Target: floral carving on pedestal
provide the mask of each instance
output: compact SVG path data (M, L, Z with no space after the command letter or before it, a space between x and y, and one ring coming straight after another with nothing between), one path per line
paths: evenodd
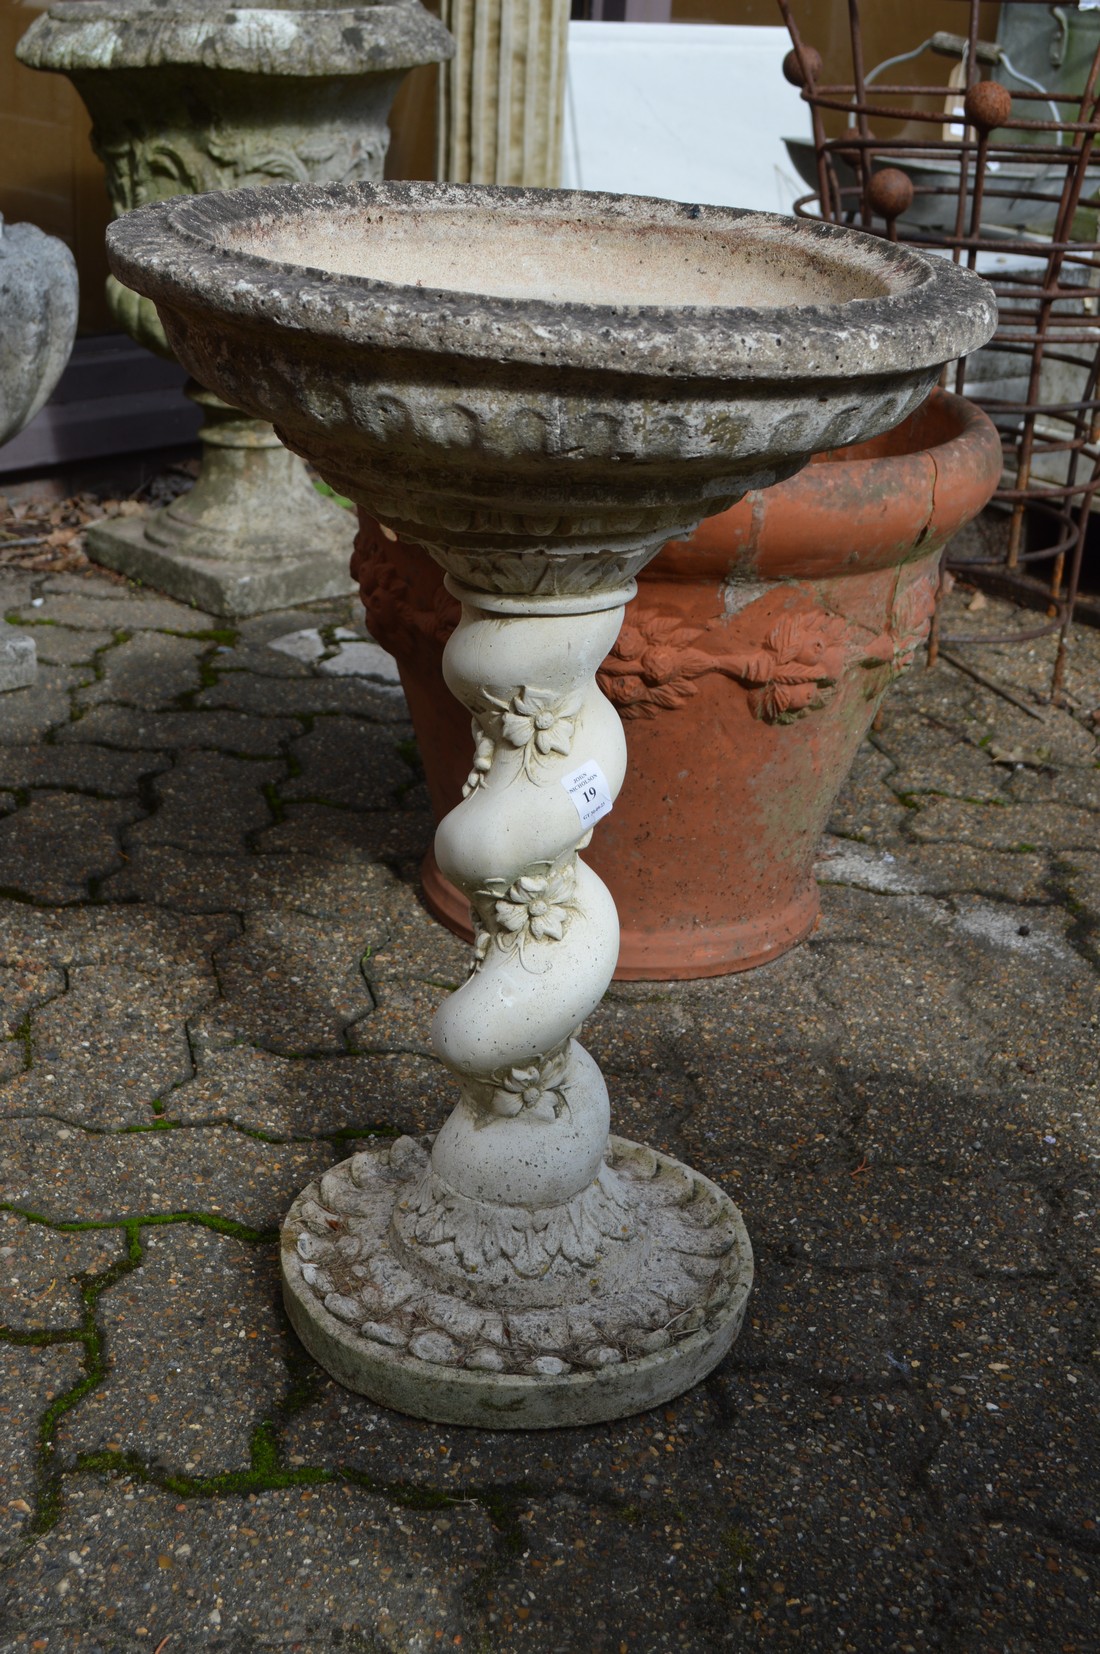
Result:
M788 723L828 703L854 651L852 632L847 620L816 606L785 614L773 625L757 648L731 648L725 628L688 626L672 616L650 615L638 622L625 624L615 647L601 669L598 682L623 717L655 717L660 709L675 709L697 692L696 679L717 672L738 682L749 690L748 703L754 717L769 723Z
M502 879L490 878L477 894L492 902L496 930L478 925L474 951L479 963L484 960L493 941L503 953L517 953L526 969L533 969L529 956L530 944L548 941L561 941L577 908L575 864L567 861L547 868L544 873L526 872L509 885Z
M524 774L537 782L541 760L568 756L571 749L575 724L583 703L583 694L577 692L564 696L552 691L524 686L507 702L483 690L482 698L499 716L501 738L511 747L522 750Z
M551 1122L566 1108L566 1076L568 1069L568 1047L531 1065L514 1067L501 1077L492 1097L491 1108L498 1116L511 1117L525 1111L531 1118Z

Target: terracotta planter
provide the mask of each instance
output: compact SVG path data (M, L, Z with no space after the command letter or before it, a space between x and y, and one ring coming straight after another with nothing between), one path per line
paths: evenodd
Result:
M621 914L620 978L692 978L749 969L786 951L812 931L820 911L813 864L820 834L884 692L926 638L937 592L941 546L982 508L1000 479L1001 445L990 419L965 399L937 391L917 413L875 441L823 455L799 474L704 522L689 542L669 544L645 571L599 683L625 720L631 768L614 811L598 828L585 858L610 886ZM371 632L398 660L437 819L458 803L474 757L468 715L443 689L440 658L460 612L436 564L418 547L392 540L362 511L353 563ZM423 867L425 897L432 912L468 938L467 903L441 875L429 849Z

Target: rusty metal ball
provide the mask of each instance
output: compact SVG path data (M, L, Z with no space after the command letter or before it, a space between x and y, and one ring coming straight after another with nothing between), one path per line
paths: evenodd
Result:
M791 84L800 88L807 83L797 54L793 49L786 54L781 67L785 78ZM803 45L802 56L811 81L816 82L820 79L823 63L821 55L814 47Z
M978 129L989 131L1005 124L1012 114L1012 98L1006 88L996 82L987 80L977 83L967 91L964 100L964 110L968 121Z
M874 173L868 185L868 200L873 211L889 221L904 215L912 205L914 194L914 187L909 177L898 168L885 168Z

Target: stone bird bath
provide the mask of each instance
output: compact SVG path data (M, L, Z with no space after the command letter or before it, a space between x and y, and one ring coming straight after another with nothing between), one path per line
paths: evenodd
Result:
M619 717L594 684L640 570L662 546L745 493L796 472L814 452L872 436L922 402L944 362L985 342L996 318L985 284L952 265L834 226L637 198L441 185L289 187L170 201L129 214L109 231L110 262L118 279L155 301L173 350L203 384L275 427L337 490L367 507L389 531L427 546L463 609L445 656L446 683L477 721L479 740L465 800L439 826L437 862L473 904L476 940L472 976L435 1014L434 1048L458 1081L459 1102L434 1140L379 1143L335 1167L297 1199L283 1226L283 1282L290 1317L305 1344L338 1380L388 1405L438 1421L538 1428L613 1418L671 1398L714 1368L738 1333L752 1279L752 1249L737 1209L712 1181L661 1153L609 1135L609 1097L596 1064L574 1037L611 979L619 937L611 896L578 855L621 786L627 759Z

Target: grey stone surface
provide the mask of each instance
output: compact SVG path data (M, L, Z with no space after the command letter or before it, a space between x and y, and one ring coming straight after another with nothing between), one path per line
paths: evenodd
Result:
M191 1125L223 1120L272 1135L306 1137L328 1133L367 1133L376 1126L420 1133L440 1119L447 1106L448 1082L437 1062L415 1053L374 1051L356 1056L285 1057L249 1044L209 1050L192 1080L178 1088L165 1103L168 1117Z
M80 1286L89 1278L99 1276L124 1258L124 1237L115 1229L61 1232L6 1210L0 1212L0 1327L19 1333L80 1328L87 1310Z
M1100 1285L1100 852L1048 839L1032 853L983 848L1004 786L1011 810L1091 812L1096 739L1070 712L1048 714L1043 768L1007 769L989 750L1035 736L1024 716L943 665L900 681L837 812L855 831L872 784L889 836L832 839L821 862L823 923L807 945L764 969L708 983L614 985L583 1036L607 1070L616 1127L713 1175L743 1208L759 1268L741 1339L715 1377L663 1409L617 1424L526 1436L419 1425L341 1390L305 1358L276 1307L274 1231L296 1193L380 1126L388 1133L435 1130L450 1103L451 1083L425 1050L429 1014L465 973L467 952L420 908L412 873L429 825L424 809L308 802L342 781L338 743L295 742L302 774L274 761L7 740L0 781L42 800L108 790L155 812L123 833L124 862L89 902L0 900L0 1325L41 1340L80 1325L82 1282L91 1283L105 1366L40 1447L46 1409L87 1371L83 1344L1 1344L0 1532L15 1542L56 1486L56 1525L3 1556L0 1650L116 1654L210 1648L223 1654L455 1648L538 1654L830 1648L1093 1654L1096 1562L1096 1303ZM966 842L920 840L893 781L937 760L945 719L984 755L951 805ZM362 688L244 662L219 680L254 684L235 709L262 720L267 686L308 694ZM1085 707L1100 705L1100 646L1083 631L1069 686ZM62 810L54 866L80 868L87 833ZM317 622L302 611L256 623L240 651L268 652L263 638ZM294 1030L320 1040L316 1057L257 1048L255 1039ZM370 752L402 735L351 704L339 728L371 728ZM303 791L271 813L262 785ZM91 580L114 604L150 600ZM281 700L267 708L279 720L307 709ZM351 988L363 1014L343 1026Z
M215 960L223 997L206 1019L207 1031L214 1024L222 1037L247 1041L284 1054L305 1053L314 1055L340 1053L347 1049L343 1032L372 1008L371 994L359 966L360 950L364 944L359 926L343 927L326 918L258 906L249 912L243 934L220 949Z
M28 633L19 631L0 618L0 692L25 688L34 683L37 671L37 658L34 638Z
M108 960L67 968L66 991L34 1016L30 1066L8 1088L0 1107L18 1113L47 1112L79 1124L116 1126L147 1124L160 1112L173 1089L191 1077L193 1064L187 1026L217 994L217 979L208 954L214 935L208 930L202 938L192 928L193 945L182 944L171 959L115 962ZM234 921L221 919L215 928L222 936Z
M48 1407L75 1385L81 1375L80 1348L72 1345L17 1345L0 1340L0 1546L7 1548L28 1533L38 1499L40 1419ZM22 1627L8 1615L8 1625L13 1631ZM0 1635L4 1630L4 1610L0 1606Z
M235 659L231 667L226 656L221 656L212 664L219 670L218 683L196 697L196 706L219 707L266 716L278 715L302 717L320 714L346 714L368 718L373 721L406 724L408 715L403 699L365 679L331 681L314 676L272 678L240 669L235 661L248 646L242 645L227 653Z
M46 595L42 607L30 609L23 605L17 609L17 618L99 632L106 627L112 631L164 630L184 633L210 631L219 625L215 618L192 607L158 596L134 590L124 591L115 584L98 587L81 580L80 587Z
M201 685L199 662L201 657L212 655L214 646L209 640L171 635L160 631L143 631L134 634L103 653L100 660L101 674L97 682L82 690L76 698L76 705L85 710L99 702L116 702L150 711L168 708L180 697L196 693Z
M434 824L425 800L406 794L403 809L361 811L321 804L286 802L279 821L257 834L256 845L266 852L320 857L342 862L358 862L366 858L386 862L418 863L431 841Z
M219 557L215 531L204 529L202 548L207 554L188 553L186 540L178 548L152 543L141 518L108 519L88 530L89 551L96 562L182 601L230 620L344 594L351 586L347 570L353 529L332 511L330 521L314 526L297 513L287 526L286 554L254 561L247 556L248 550L262 554L266 546L249 544L250 513L246 510L226 510L221 520L223 552ZM307 493L309 485L304 475L301 480L305 505L316 506ZM314 544L300 543L312 526Z
M478 1505L419 1510L400 1495L336 1482L268 1491L232 1500L232 1512L212 1523L202 1503L124 1476L112 1487L82 1485L44 1547L27 1550L13 1571L11 1596L18 1609L0 1607L0 1634L33 1639L45 1632L58 1647L88 1654L121 1654L155 1645L169 1629L190 1650L369 1650L387 1654L427 1654L471 1636L465 1593L493 1571L501 1545L488 1511Z
M91 664L98 653L107 649L115 643L113 631L84 629L55 624L36 628L34 635L39 659L49 664L72 665Z
M199 1226L183 1224L142 1233L141 1262L114 1286L99 1308L100 1323L111 1355L111 1372L85 1404L63 1422L58 1438L60 1451L136 1454L162 1472L207 1475L248 1468L258 1400L264 1413L273 1410L286 1387L285 1330L278 1303L274 1248L214 1233ZM205 1344L206 1360L196 1363L197 1342ZM155 1340L148 1337L150 1326L158 1328Z
M279 789L284 800L304 799L362 810L391 809L399 801L418 773L415 757L410 751L411 729L407 735L358 720L337 716L317 718L311 730L292 743L291 752L301 772Z

